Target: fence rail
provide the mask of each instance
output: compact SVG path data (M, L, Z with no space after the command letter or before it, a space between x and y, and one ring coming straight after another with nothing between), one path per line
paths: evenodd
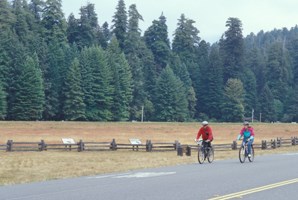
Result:
M134 144L116 143L115 138L110 142L85 142L82 140L74 144L70 144L56 143L57 144L50 143L46 143L43 139L39 142L16 142L12 140L8 140L6 144L0 144L0 151L14 152L15 151L75 151L81 152L84 151L110 151L123 150L144 151L148 152L161 151L177 151L177 155L183 155L183 153L190 155L192 150L197 150L199 145L190 145L182 144L178 141L170 142L153 142L147 139L146 144ZM291 138L281 138L271 139L270 141L262 140L261 143L254 143L254 148L263 150L270 149L274 149L284 147L288 147L298 145L298 137L293 137ZM237 144L234 140L231 144L214 144L212 145L215 151L237 150L241 144Z

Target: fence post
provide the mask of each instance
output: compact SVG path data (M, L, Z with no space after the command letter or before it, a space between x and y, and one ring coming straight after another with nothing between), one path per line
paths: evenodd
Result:
M274 139L275 140L271 140L271 148L274 149L276 148L277 144L276 140Z
M232 146L231 144L232 150L237 150L237 142L235 141L233 141Z
M179 141L176 140L174 144L174 149L177 150L180 145Z
M292 143L293 147L295 145L297 145L297 138L295 137L290 138L292 139Z
M6 151L8 151L8 152L12 151L13 141L14 140L8 140L7 142L7 146Z
M110 149L115 151L116 149L117 151L117 145L115 139L113 139L111 143L111 145Z
M85 147L85 145L83 141L82 142L82 138L78 144L78 152L80 152L84 151Z
M282 145L281 138L277 138L276 142L277 140L277 147L281 147Z
M151 140L147 140L146 143L146 151L148 152L152 152L152 145Z
M267 149L267 141L266 140L262 140L261 149L264 149L262 150Z
M186 156L191 156L191 147L187 145L186 150Z
M39 151L43 151L46 150L46 145L44 141L45 140L41 140L41 142L39 144Z
M179 144L181 143L176 144L178 145L177 150L177 156L183 156L183 149L181 145Z

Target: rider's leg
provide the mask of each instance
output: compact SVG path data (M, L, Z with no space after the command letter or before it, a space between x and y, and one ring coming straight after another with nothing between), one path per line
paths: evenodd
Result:
M245 147L246 140L244 138L242 142L242 147ZM246 152L246 150L245 150L245 156L247 156L248 152ZM245 148L244 149L245 149Z
M254 140L255 139L250 139L252 140L248 141L247 146L248 144L248 154L251 154L251 147Z
M243 138L242 145L243 146L245 146L245 142L246 143L244 139Z
M206 157L208 155L205 153L209 153L208 152L209 143L205 141L203 141L203 144L204 150L207 150L205 151L204 152Z

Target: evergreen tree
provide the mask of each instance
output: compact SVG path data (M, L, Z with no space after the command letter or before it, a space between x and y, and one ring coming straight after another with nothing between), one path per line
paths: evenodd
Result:
M274 98L272 93L270 89L266 83L261 92L262 95L260 97L260 110L262 121L271 122L276 121L276 115L274 105Z
M94 4L92 4L88 3L87 6L85 6L81 7L80 12L79 28L79 32L77 44L78 44L79 48L87 47L98 44L97 35L97 33L99 30L98 20L97 15L95 12Z
M102 39L100 41L100 45L105 49L106 49L111 38L111 33L109 28L109 24L106 22L102 25L101 29L102 33Z
M7 0L1 0L0 3L0 56L0 85L1 83L4 90L6 92L8 87L9 89L9 78L10 80L9 73L10 69L13 64L13 60L12 59L14 54L13 51L15 47L14 46L14 41L15 43L17 37L12 31L12 27L16 20L11 8Z
M293 80L294 86L298 81L298 35L297 33L297 38L294 39L290 47L290 54L292 59L293 71Z
M48 44L54 40L58 41L59 43L63 43L67 41L66 33L67 25L64 15L62 11L62 0L46 0L45 5L42 16L42 23L44 27L44 36Z
M298 88L297 84L298 80L298 33L297 35L293 40L289 48L290 54L292 59L293 73L292 89L288 92L288 97L286 98L285 107L286 114L284 120L291 122L291 121L296 122L298 121Z
M209 112L207 104L209 103L209 78L211 74L210 75L209 64L208 53L209 49L208 45L204 40L202 41L201 41L198 49L199 61L198 66L200 67L199 70L194 71L193 74L193 82L196 94L197 100L196 106L198 114L199 113L203 113L209 116Z
M238 79L229 79L226 84L224 94L224 100L222 109L223 119L228 122L238 122L243 120L244 114L243 97L244 91L242 82Z
M255 47L254 46L246 55L246 59L245 66L247 66L248 70L252 71L255 76L257 87L257 93L259 93L264 86L266 82L265 69L266 65L265 56L262 54L260 49Z
M190 115L192 118L196 112L193 108L198 106L193 103L198 100L198 94L197 96L198 88L198 76L200 73L198 55L198 49L200 38L198 35L200 31L194 26L195 20L187 19L183 13L178 21L178 26L175 31L174 35L173 44L172 42L173 52L179 56L181 61L186 68L189 74L192 81L193 87L194 88L190 87L187 89L188 93L188 99Z
M244 98L245 112L245 116L250 116L252 109L256 109L257 101L257 86L256 79L254 74L250 69L246 69L244 72L244 75L243 80L245 93Z
M296 85L290 92L288 97L287 99L288 101L286 105L288 105L287 106L285 110L287 111L285 115L283 120L289 122L298 122L298 86Z
M12 24L15 23L15 17L12 12L11 8L8 1L6 0L1 0L0 3L0 31L1 33L3 29L4 30L10 29Z
M28 25L26 21L26 15L25 11L23 7L23 2L27 3L25 2L27 1L18 0L14 0L13 3L13 13L14 13L16 17L16 21L13 26L16 33L21 42L25 43L27 39L26 37L29 33L29 29Z
M144 92L146 96L145 101L143 107L144 105L145 117L144 115L145 120L153 120L155 117L154 112L154 108L153 104L155 95L155 89L158 76L155 63L154 62L154 57L151 51L147 47L145 43L146 42L141 42L139 47L140 51L140 57L142 58L143 68L143 85L145 92Z
M191 62L189 61L195 62L195 55L197 52L197 47L199 46L200 38L198 35L201 32L193 25L195 21L191 19L187 19L183 13L178 21L177 28L176 30L175 30L173 42L172 47L173 45L173 52L177 53L180 57L182 61L182 62L186 63ZM192 71L189 72L192 73Z
M187 89L187 95L188 105L189 117L187 118L191 119L189 120L194 119L196 111L196 104L197 100L195 91L193 87L189 87L185 89Z
M69 43L71 44L75 43L79 43L80 32L79 28L80 24L79 26L79 20L75 18L74 14L72 13L71 13L68 18L67 23L68 24L67 29L67 38Z
M113 97L112 110L112 120L117 121L125 121L129 119L130 110L129 106L132 100L132 76L130 67L125 57L124 53L122 53L117 40L114 36L109 45L107 50L108 54L108 64L112 73L112 81L114 89Z
M168 37L168 28L166 24L166 17L162 14L159 18L159 20L155 20L153 21L151 26L145 31L144 35L144 39L148 48L152 51L158 73L160 73L167 65L169 61L170 57L171 50L170 49L170 43Z
M283 120L284 110L284 105L280 100L276 99L274 99L273 104L274 102L273 106L274 104L274 111L276 118L276 120L280 121Z
M252 33L244 38L242 34L242 22L236 18L228 18L226 25L227 29L219 42L211 45L199 38L199 31L194 25L194 21L182 14L178 21L172 44L169 42L166 18L163 14L149 26L142 38L139 23L142 18L134 3L126 13L124 0L119 0L113 20L111 31L107 22L99 26L94 4L88 3L80 8L78 20L72 13L66 22L62 8L61 0L0 0L0 88L0 119L15 120L23 119L28 120L58 120L65 119L64 108L70 105L66 90L66 78L75 58L79 58L80 70L82 77L81 87L85 106L82 120L116 121L141 118L141 109L144 105L145 120L162 120L157 105L161 103L157 98L161 73L168 66L182 85L181 106L177 102L171 113L178 113L176 118L162 118L171 121L182 121L202 117L214 120L239 121L244 105L244 115L249 117L253 108L256 114L261 113L263 121L297 121L297 115L298 47L298 27L276 29L266 32L261 30L258 34ZM42 88L28 94L38 96L40 89L45 96L34 102L41 101L40 107L32 108L37 104L22 107L27 101L22 99L27 95L20 91L22 87L26 91L32 90L34 84L37 88L37 80L29 87L25 71L31 71L33 77L41 76ZM243 84L243 101L227 98L228 79L239 79ZM27 117L30 109L37 110L32 119ZM38 72L32 70L28 65L34 65ZM38 115L43 110L43 117ZM117 44L116 38L120 44L120 48Z
M20 82L20 76L23 72L24 61L26 58L26 50L22 43L20 43L16 35L12 33L11 34L8 38L9 38L9 42L6 43L8 46L5 47L7 54L8 62L6 63L7 65L3 74L5 75L3 85L4 83L5 90L7 94L7 119L12 120L14 119L12 111L13 107L18 103L16 102L18 89Z
M111 111L113 88L111 84L111 72L110 72L107 64L105 52L99 47L92 46L94 47L86 48L82 51L81 58L81 65L82 83L82 87L84 94L84 102L86 106L86 116L87 120L96 121L106 121L111 120L112 116Z
M7 108L6 95L4 91L4 88L2 86L2 82L0 82L0 120L4 120L6 116Z
M223 64L224 70L224 83L226 83L228 79L233 78L241 78L240 75L242 72L243 63L244 55L244 42L242 32L242 22L237 18L229 18L226 23L226 27L228 27L228 29L224 34L220 41L220 47Z
M43 0L31 0L29 6L29 8L35 19L34 21L35 23L39 23L41 20L43 10L44 6L44 4L45 4Z
M37 52L39 52L42 45L40 44L43 42L43 38L41 37L42 27L40 20L36 19L34 14L30 8L30 5L27 4L27 1L22 1L21 6L22 7L18 8L18 5L15 10L17 11L19 10L18 14L15 15L17 16L18 30L19 40L23 43L27 50L31 55Z
M85 105L83 99L83 94L81 86L81 76L79 62L76 58L74 60L68 71L67 75L66 75L64 91L65 99L63 110L65 120L75 121L80 120L85 120Z
M11 108L10 118L16 120L38 120L42 118L42 115L44 103L44 93L42 77L40 67L39 69L37 57L36 55L35 58L27 57L23 65L20 69L20 74L17 78L16 82L17 82L16 86L15 99L14 103Z
M212 45L210 53L209 58L208 81L207 79L208 89L204 95L208 95L206 99L208 103L207 102L206 107L208 111L208 116L211 118L220 119L222 118L221 109L223 101L223 78L222 65L219 53L219 49L217 45Z
M179 77L182 82L183 82L186 87L190 87L192 86L192 82L190 78L190 75L187 69L185 64L181 62L181 61L180 57L176 54L172 54L170 59L169 64L173 71L176 76Z
M127 14L124 0L119 0L118 3L115 14L112 21L113 22L112 29L113 29L112 31L115 35L119 43L120 48L123 49L124 49L124 42L126 37L127 27L128 22L127 21Z
M185 121L188 116L188 109L187 94L183 85L179 78L176 77L170 67L166 67L160 75L157 81L155 106L156 108L156 119L160 121Z
M127 60L131 68L133 83L133 99L131 103L131 119L141 119L141 109L145 102L146 97L145 93L143 68L144 64L143 59L143 53L142 51L144 46L143 42L140 37L139 20L143 20L142 16L139 13L137 9L135 4L132 4L129 8L129 20L126 40L125 41L125 47L124 51L126 55Z
M281 44L277 43L274 43L270 48L268 54L268 59L266 71L267 82L270 89L275 99L281 100L283 103L284 99L284 95L287 94L291 78L292 70L291 70L286 49L283 48Z
M0 84L2 84L3 88L6 90L8 82L9 76L8 78L9 72L9 67L11 64L11 60L9 54L10 54L8 46L10 45L6 44L10 42L10 37L11 37L9 33L4 33L4 31L1 35L3 40L1 41L0 42Z
M185 89L185 90L187 93L188 106L189 112L189 117L187 118L193 119L195 114L197 100L196 98L196 94L194 89L192 86L192 82L190 78L190 76L186 67L184 63L182 63L179 57L180 56L178 56L174 54L170 60L170 66L172 69L175 75L183 82Z
M45 92L46 100L45 108L43 114L45 119L50 120L60 120L62 116L63 112L62 111L64 99L62 99L62 91L65 73L66 71L65 54L64 49L60 46L58 42L53 41L48 47L47 59L46 64L44 71Z

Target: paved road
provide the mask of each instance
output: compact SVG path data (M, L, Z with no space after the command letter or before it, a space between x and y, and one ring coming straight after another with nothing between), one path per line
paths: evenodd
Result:
M275 200L280 199L297 200L298 196L298 153L290 153L292 154L275 155L256 157L254 163L248 163L240 164L237 159L221 161L216 161L211 164L205 163L201 165L197 163L163 168L132 171L127 173L111 174L62 180L49 181L45 182L19 185L0 187L0 200L83 200L81 199L91 200L179 200L222 199L239 198L252 200L253 199L268 199Z

